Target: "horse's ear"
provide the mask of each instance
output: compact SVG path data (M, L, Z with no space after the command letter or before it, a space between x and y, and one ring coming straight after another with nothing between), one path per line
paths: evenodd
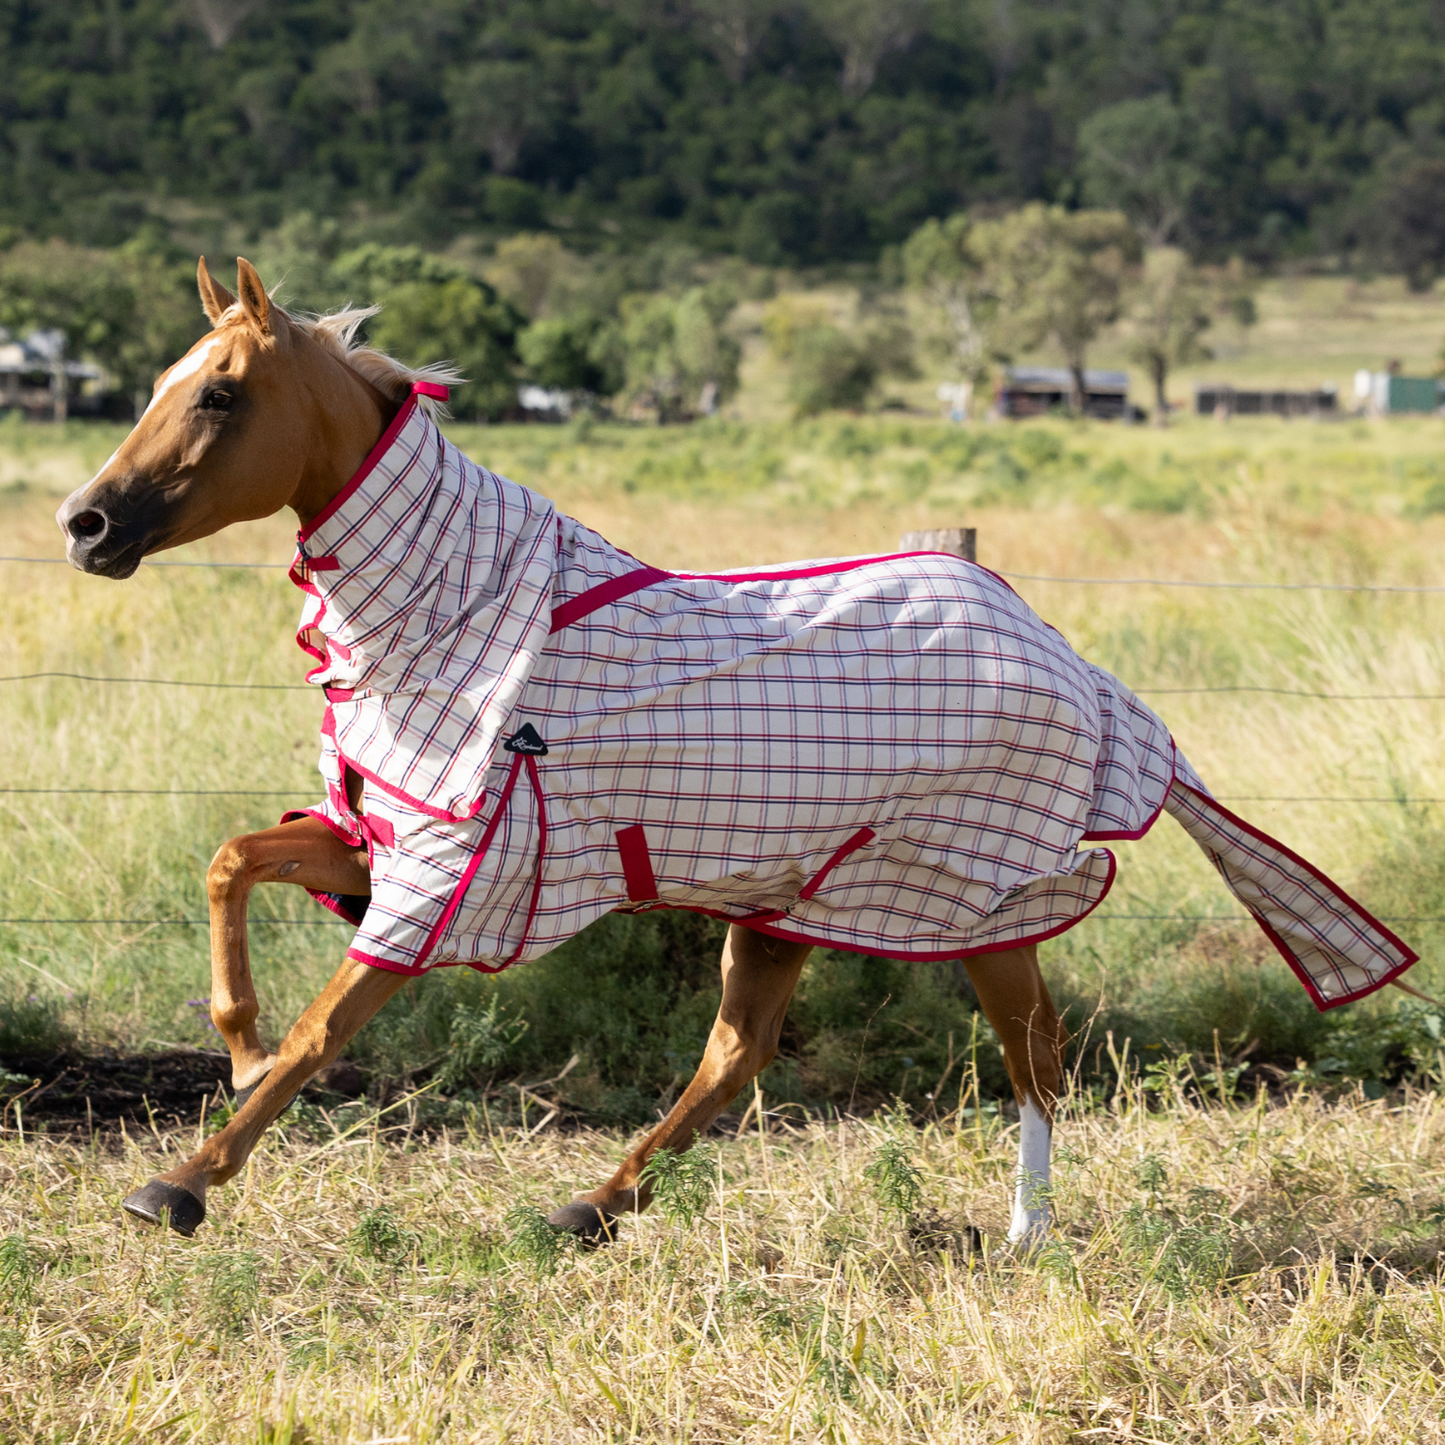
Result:
M208 270L204 256L199 259L197 273L198 288L204 312L213 326L217 324L224 312L235 303L235 297L212 278Z
M271 305L263 284L253 266L244 258L238 258L238 298L244 314L261 335L269 334Z

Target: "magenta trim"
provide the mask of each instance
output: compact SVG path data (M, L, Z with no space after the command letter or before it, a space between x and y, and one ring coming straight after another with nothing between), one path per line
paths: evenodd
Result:
M395 833L393 825L385 818L364 814L359 817L361 829L369 841L389 851L395 848Z
M810 900L830 872L852 853L872 840L877 835L870 827L864 827L847 839L830 857L819 872L800 890L798 896L800 900Z
M1420 960L1418 954L1324 873L1278 840L1251 825L1206 793L1177 778L1173 784L1201 801L1262 844L1278 851L1328 889L1344 904L1364 919L1408 958L1379 979L1356 991L1335 999L1325 999L1278 933L1258 914L1251 910L1250 914L1298 978L1318 1010L1322 1012L1356 1001L1375 992L1402 974Z
M303 564L308 572L341 570L342 565L340 559L334 555L328 555L313 557L307 557Z
M945 556L957 561L963 561L949 553L919 551L891 554L882 554L833 563L764 572L733 572L712 574L704 573L678 572L668 574L673 578L681 580L754 581L788 580L840 574L882 562L929 556Z
M349 833L319 810L312 808L292 809L283 814L278 821L282 824L304 817L312 817L323 823L334 836L351 848L359 849L364 846L365 839L359 834Z
M443 401L448 401L450 397L450 388L446 385L439 383L422 380L412 382L412 394L420 396L424 396Z
M338 745L338 756L341 762L393 798L438 821L455 823L471 821L477 816L486 800L485 790L468 812L454 813L433 806L408 794L357 762L342 754ZM331 736L335 739L334 724Z
M570 600L561 604L553 611L549 635L577 622L597 609L650 586L659 581L669 579L674 575L657 568L644 566L593 586Z
M388 960L354 949L348 949L347 958L378 969L411 977L419 976L429 970L419 966L408 966Z
M353 927L359 927L363 920L342 907L333 895L320 892L308 888L306 890L313 900Z
M515 754L506 781L499 795L496 808L476 849L452 897L442 915L427 937L418 956L416 967L419 971L457 910L464 895L476 873L492 842L504 812L508 805L519 774L523 759L523 754Z
M1064 933L1089 916L1105 900L1112 888L1117 872L1117 858L1105 849L1109 860L1109 871L1099 897L1083 911L1055 927L1003 944L991 944L957 950L930 952L908 950L862 949L840 941L775 927L759 920L781 915L773 914L753 915L737 918L713 909L690 905L657 904L657 908L678 911L693 911L773 937L807 945L907 961L948 961L1036 945Z
M354 695L354 690L350 689L325 686L323 691L328 703L346 702L351 701Z
M1176 780L1174 773L1177 755L1177 745L1171 735L1170 740L1171 776L1170 785L1166 787L1163 799L1145 823L1137 830L1123 830L1104 832L1087 833L1081 836L1080 842L1136 841L1143 838L1156 824L1163 813L1169 794Z
M298 533L298 539L303 542L313 534L317 528L332 516L356 490L376 466L391 446L416 407L416 397L408 397L356 473L321 510Z

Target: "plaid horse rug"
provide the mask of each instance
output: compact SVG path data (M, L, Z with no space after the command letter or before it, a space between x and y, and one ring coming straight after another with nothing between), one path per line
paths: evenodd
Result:
M902 958L954 959L1053 937L1088 915L1110 891L1116 862L1104 842L1142 837L1165 810L1187 830L1323 1009L1363 997L1409 967L1418 956L1313 866L1212 799L1158 718L1114 677L1083 660L996 575L948 555L906 554L711 574L669 573L643 566L533 493L474 464L444 438L424 404L414 396L338 498L300 534L291 578L309 594L297 640L317 661L308 678L326 691L321 770L328 796L308 812L371 857L371 899L316 896L358 926L350 956L404 974L460 962L489 972L541 956L608 911L689 907L786 939ZM348 802L348 773L364 780L364 804Z

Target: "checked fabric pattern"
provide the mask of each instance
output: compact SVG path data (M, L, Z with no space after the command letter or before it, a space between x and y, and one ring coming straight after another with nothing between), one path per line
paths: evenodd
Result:
M612 909L695 908L774 935L896 957L951 959L1046 938L1071 927L1104 899L1116 871L1105 841L1141 837L1167 809L1193 836L1324 1008L1362 996L1410 965L1416 955L1308 864L1212 801L1157 717L1113 677L1083 660L993 573L939 553L839 560L724 574L669 574L646 568L535 495L466 460L412 404L353 482L303 536L293 578L311 593L300 638L321 663L310 676L329 693L321 766L328 799L313 813L372 856L373 893L350 951L363 962L411 974L448 962L492 970L543 955ZM345 769L366 779L364 811L346 804Z

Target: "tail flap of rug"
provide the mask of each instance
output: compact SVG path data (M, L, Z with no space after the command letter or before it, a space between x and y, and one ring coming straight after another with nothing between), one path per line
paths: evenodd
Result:
M1248 910L1300 980L1318 1008L1323 1011L1359 999L1380 988L1415 963L1419 956L1315 867L1281 843L1248 824L1212 798L1182 756L1165 807L1214 864L1229 889Z

